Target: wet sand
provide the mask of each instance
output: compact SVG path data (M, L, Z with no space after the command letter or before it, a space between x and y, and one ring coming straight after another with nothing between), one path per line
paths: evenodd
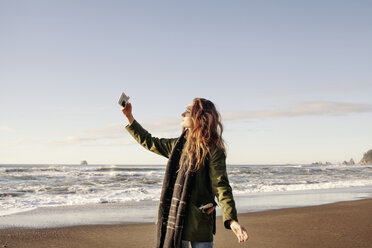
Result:
M224 247L231 248L239 247L272 248L308 248L320 247L351 248L372 247L372 199L345 202L316 206L275 210L243 214L238 214L239 222L247 228L250 238L246 243L239 243L231 230L227 230L223 227L221 217L217 217L217 231L214 242L214 248L220 248ZM80 248L87 247L129 247L142 248L155 247L156 241L155 233L156 227L154 223L147 224L105 225L80 226L44 229L10 229L0 230L0 247L16 248L31 247L29 248L74 247Z

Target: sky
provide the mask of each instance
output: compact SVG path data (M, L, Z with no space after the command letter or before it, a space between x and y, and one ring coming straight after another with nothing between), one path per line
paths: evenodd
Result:
M318 161L336 163L353 158L357 163L372 146L372 14L372 1L300 1L238 1L91 1L72 0L58 1L0 1L0 164L78 164L85 159L90 164L165 164L167 159L145 150L125 130L127 122L117 102L122 91L130 96L135 119L155 137L178 137L181 132L181 114L195 97L204 97L214 102L222 117L228 164L307 164Z

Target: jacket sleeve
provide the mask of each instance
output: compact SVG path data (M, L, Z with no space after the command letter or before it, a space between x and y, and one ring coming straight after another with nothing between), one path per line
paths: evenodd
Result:
M132 124L128 125L125 127L128 132L133 136L135 140L145 148L155 153L163 156L169 158L177 138L170 139L153 137L152 136L149 132L147 132L135 119Z
M238 221L237 217L237 213L231 187L228 178L226 168L226 157L225 152L219 149L215 149L211 155L211 159L209 165L209 172L213 194L217 197L221 209L223 220L224 225L226 229L231 229L229 225L229 221L232 220Z

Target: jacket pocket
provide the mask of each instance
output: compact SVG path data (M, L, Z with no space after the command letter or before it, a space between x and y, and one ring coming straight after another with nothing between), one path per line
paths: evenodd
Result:
M207 226L213 226L213 218L212 214L203 213L202 210L200 210L198 206L192 203L191 204L191 210L193 214L192 214L195 218L195 224L196 222L199 230L199 228L203 228L203 229Z

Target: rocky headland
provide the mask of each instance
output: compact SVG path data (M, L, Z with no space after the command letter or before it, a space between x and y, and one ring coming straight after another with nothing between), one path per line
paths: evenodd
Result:
M360 161L359 164L364 165L368 164L371 165L372 163L372 149L368 151L369 152L364 153L363 157Z

